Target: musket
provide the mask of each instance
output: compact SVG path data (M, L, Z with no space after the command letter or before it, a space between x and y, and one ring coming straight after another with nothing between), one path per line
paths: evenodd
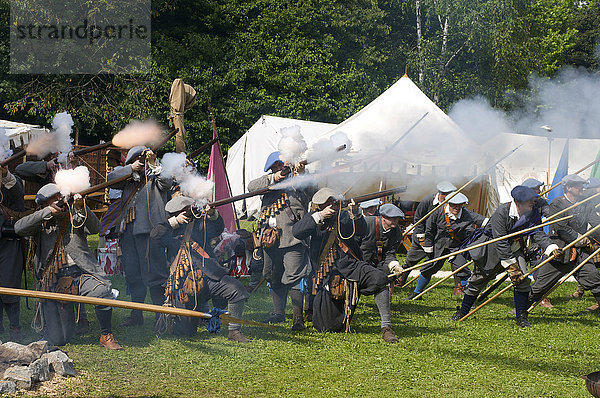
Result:
M406 192L407 186L398 187L380 191L358 196L348 199L343 200L342 203L343 206L346 206L352 202L356 204L374 199L376 199L392 195L399 193Z
M403 238L407 235L418 225L423 222L434 212L439 208L447 203L451 199L469 185L477 179L487 174L489 170L496 166L499 163L518 150L523 144L518 145L518 146L507 153L499 159L482 173L474 177L458 189L446 197L445 200L440 203L436 206L424 216L415 223L409 228L405 230L403 234Z
M10 288L0 287L0 294L25 297L31 297L44 300L54 300L105 306L167 314L208 319L212 318L211 314L186 309L149 304L91 297L67 294ZM227 313L219 316L223 323L231 323L270 328L276 328L275 326L253 321L241 319L233 317Z
M600 158L591 162L587 165L572 174L578 174L592 166L600 162ZM543 196L557 187L563 182L561 181L560 181L540 193L540 196Z
M7 165L11 162L25 155L26 151L25 149L21 149L9 157L4 160L0 162L0 167L3 167Z
M72 151L73 156L81 156L85 154L93 152L107 148L111 146L112 146L112 141L108 141L84 148L82 148Z
M468 313L462 317L459 321L463 321L499 296L500 295L515 285L512 281L509 285L501 290L493 296ZM570 248L574 246L581 240L587 237L595 232L600 228L600 224L599 224L582 235L567 245L562 248L563 252L570 250ZM529 271L522 276L524 279L539 269L544 265L558 257L557 253L552 255L542 262L534 267Z
M286 176L292 173L294 165L287 165L281 170L281 174L282 176ZM343 144L337 147L336 146L335 152L339 152L343 151L347 148L347 144ZM308 164L313 163L307 159L303 159L298 162L299 165L305 166Z
M221 139L219 137L215 137L192 152L188 155L187 154L187 159L192 160L194 159L207 149L209 148L218 141Z

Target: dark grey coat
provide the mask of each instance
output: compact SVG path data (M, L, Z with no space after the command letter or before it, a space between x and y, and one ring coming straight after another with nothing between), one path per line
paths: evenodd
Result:
M171 178L167 178L159 175L154 175L149 172L147 178L142 184L140 188L135 195L126 208L121 211L121 217L124 217L130 207L135 206L135 219L133 222L133 235L145 234L149 234L154 226L161 224L166 222L167 218L165 210L165 205L169 198L169 191L173 182ZM116 188L123 189L121 200L126 201L138 185L138 181L136 181L132 178L121 184L117 184ZM127 175L133 175L133 171L131 165L116 168L106 176L108 181ZM141 178L145 178L142 174ZM116 223L120 223L119 219Z
M445 214L445 206L442 206L433 213L426 221L425 240L424 247L433 247L433 258L445 255L446 248L452 251L458 250L462 243L468 239L477 227L482 226L485 218L477 213L469 211L464 207L460 217L456 220L450 219L450 224L455 238L452 238L448 229Z
M287 248L301 243L301 240L297 239L292 232L292 226L299 220L305 216L307 209L309 200L308 198L309 192L304 190L289 189L285 191L288 195L290 203L288 209L283 209L275 216L277 228L279 231L279 244L278 248ZM265 175L252 181L248 185L248 191L251 192L266 188L272 185L269 175ZM281 190L273 190L263 195L262 201L261 212L274 203L279 198L284 191Z
M0 236L0 286L15 288L20 288L21 284L23 268L23 254L21 250L21 240L17 239L13 236ZM2 195L2 204L11 210L16 211L25 211L23 192L23 186L20 178L16 177L16 184L9 189L2 185L0 191ZM10 228L14 223L9 219L5 218L1 211L0 214L0 231L3 226ZM14 303L19 301L19 297L13 296L0 296L3 303Z
M363 259L375 267L388 273L388 264L392 261L397 261L396 255L396 251L402 240L402 232L399 227L393 228L384 233L380 216L368 216L364 218L367 225L367 232L365 236L360 239L360 246L362 253ZM380 239L383 245L382 250L381 262L377 256L377 224L379 225Z
M84 273L88 273L106 279L106 275L87 245L87 235L99 233L100 223L97 217L86 205L84 210L73 213L73 225L67 224L67 229L62 242L66 253ZM36 245L34 259L36 266L36 273L40 274L51 259L55 244L58 237L60 220L53 216L49 207L45 207L30 215L23 217L15 223L15 231L22 236L30 236L34 238Z

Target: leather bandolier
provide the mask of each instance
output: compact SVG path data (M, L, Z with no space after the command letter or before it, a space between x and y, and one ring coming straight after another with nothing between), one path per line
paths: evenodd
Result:
M377 216L375 222L375 227L376 249L376 254L378 263L382 261L383 259L383 242L381 239L381 230L380 232L381 226L381 216Z
M195 297L204 288L203 274L201 268L195 268L193 264L192 250L204 259L210 257L200 245L195 242L191 242L191 235L193 231L195 220L192 220L187 226L178 251L170 267L170 274L165 288L166 304L171 306L174 301L173 296L175 293L181 303L187 303L190 299Z
M319 288L323 287L323 282L329 283L329 293L334 300L344 300L344 323L346 332L350 332L350 323L354 309L358 302L358 284L345 278L338 273L334 273L335 267L335 263L338 258L338 248L348 255L358 260L356 256L344 242L339 239L337 225L332 226L326 226L326 231L329 231L329 236L320 253L318 268L313 278L313 290L312 294L315 296Z
M289 198L287 192L282 192L281 196L270 205L263 208L257 221L259 227L255 232L261 231L258 240L263 248L269 248L276 245L279 234L278 230L269 226L268 223L270 217L274 217L284 211L291 211Z

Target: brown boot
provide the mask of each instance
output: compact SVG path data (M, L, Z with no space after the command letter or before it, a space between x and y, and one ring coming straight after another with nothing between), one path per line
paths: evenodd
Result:
M582 286L579 283L577 289L572 295L571 293L570 297L580 299L578 298L582 298L584 294L584 290Z
M100 338L99 345L108 349L113 350L121 350L123 349L121 345L117 341L112 333L108 333L110 334L102 334Z
M586 311L598 311L600 307L600 296L595 296L596 302L595 304L587 308L586 307Z
M460 296L464 295L464 291L462 286L461 283L458 283L455 287L453 291L453 295Z
M382 328L382 337L385 342L392 343L396 343L399 341L393 330L390 326L385 326L387 327Z
M234 330L229 330L228 336L228 340L233 341L240 343L249 343L252 341L249 339L241 333L241 330L237 329Z
M544 298L539 304L541 307L548 308L554 308L554 306L553 306L548 298Z

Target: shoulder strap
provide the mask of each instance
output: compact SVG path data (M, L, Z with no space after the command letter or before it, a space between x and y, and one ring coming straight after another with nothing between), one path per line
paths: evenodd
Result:
M377 216L375 220L375 225L376 225L375 229L376 245L376 253L378 262L382 261L383 255L383 243L381 239L381 216Z
M451 221L447 213L444 211L445 220L446 222L446 226L451 238L459 243L459 244L463 242L462 241L456 237L456 236L451 225Z

